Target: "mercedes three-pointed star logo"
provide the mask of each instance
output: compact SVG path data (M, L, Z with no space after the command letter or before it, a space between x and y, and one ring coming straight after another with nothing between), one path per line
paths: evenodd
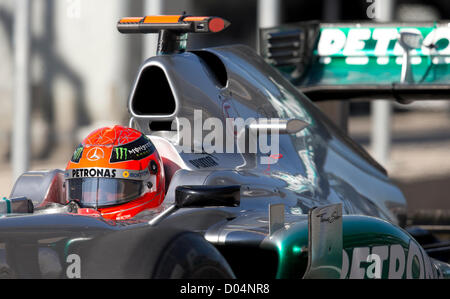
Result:
M90 149L87 154L87 159L90 161L96 161L100 159L104 158L104 152L102 149L98 147L93 147L95 148Z

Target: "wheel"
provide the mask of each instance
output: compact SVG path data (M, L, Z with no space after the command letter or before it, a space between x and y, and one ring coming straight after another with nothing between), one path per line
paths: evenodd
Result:
M231 279L236 278L227 262L214 246L209 243L199 234L190 232L185 232L180 234L168 244L156 266L153 278L197 279Z

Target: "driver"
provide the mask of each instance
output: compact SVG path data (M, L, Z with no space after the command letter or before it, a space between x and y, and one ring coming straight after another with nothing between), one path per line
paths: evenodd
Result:
M73 156L67 165L65 174L66 182L66 197L69 202L75 202L82 209L78 211L93 210L105 218L116 220L122 220L131 218L145 210L160 207L164 199L165 191L165 178L161 159L156 149L150 139L140 132L131 128L115 125L117 126L100 128L89 134L75 150Z

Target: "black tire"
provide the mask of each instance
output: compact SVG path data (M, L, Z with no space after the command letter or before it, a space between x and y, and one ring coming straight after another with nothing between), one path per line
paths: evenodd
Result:
M233 272L227 262L214 246L209 243L199 234L190 232L185 232L180 234L170 242L159 259L152 278L187 279L231 279L235 278Z

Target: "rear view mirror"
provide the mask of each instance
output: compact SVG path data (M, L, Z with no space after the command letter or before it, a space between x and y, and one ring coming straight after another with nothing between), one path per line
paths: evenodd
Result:
M419 48L422 46L423 38L421 34L410 32L401 32L400 34L399 41L400 45L406 50L411 50Z
M199 185L184 185L176 187L175 191L175 203L153 219L149 221L149 226L155 226L180 208L191 208L214 207L236 207L240 205L240 185L230 185L226 186L220 185L215 186Z
M401 80L400 78L401 83L406 83L410 84L414 82L413 74L411 64L411 51L418 48L422 46L423 39L421 35L417 33L411 32L400 32L398 39L400 45L404 51L402 63ZM404 104L411 102L412 101L405 101Z
M191 208L220 206L233 207L239 206L240 202L240 185L222 186L213 186L197 185L189 186L183 185L185 186L178 186L175 191L175 203L178 208Z
M33 213L34 209L34 207L32 201L25 197L16 197L14 198L2 198L0 201L0 214L8 214L13 213L17 214L24 213Z

